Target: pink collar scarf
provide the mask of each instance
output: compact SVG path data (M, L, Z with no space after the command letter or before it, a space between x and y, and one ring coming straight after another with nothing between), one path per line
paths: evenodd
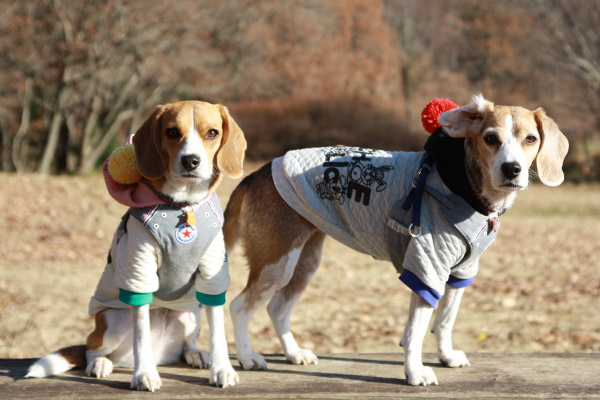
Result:
M106 186L109 193L117 202L126 206L134 208L141 208L161 204L167 204L163 200L159 199L152 189L145 183L140 181L134 184L120 184L113 179L108 172L108 159L104 164L102 170Z
M115 181L110 175L108 171L108 159L104 162L102 170L106 186L109 193L117 202L126 206L134 208L141 208L161 204L167 204L163 200L159 199L152 189L145 183L141 181L133 184L121 184ZM123 144L133 144L133 133L126 140Z

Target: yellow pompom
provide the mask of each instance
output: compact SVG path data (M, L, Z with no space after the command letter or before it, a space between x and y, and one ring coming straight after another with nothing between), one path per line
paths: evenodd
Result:
M130 144L126 144L115 149L110 155L107 168L110 175L117 182L123 184L131 184L139 182L142 177L137 167L135 151L134 145Z

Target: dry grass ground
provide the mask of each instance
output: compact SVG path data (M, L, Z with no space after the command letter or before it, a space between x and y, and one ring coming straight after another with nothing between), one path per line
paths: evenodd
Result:
M559 188L548 188L536 185L520 195L514 207L503 217L499 237L480 261L480 271L473 286L467 289L458 318L454 336L456 347L468 351L535 352L539 351L578 352L600 351L600 186L581 186L565 185ZM0 174L0 206L5 210L0 235L0 357L37 357L64 346L82 343L92 327L92 320L87 314L87 302L102 271L113 232L125 210L107 195L101 176L43 178L38 176ZM300 344L317 352L395 352L401 336L410 292L398 280L394 269L390 264L376 261L327 239L321 268L293 314L292 325ZM262 352L281 352L278 342L263 307L250 325L254 350ZM232 282L228 297L229 301L244 287L247 273L239 248L230 255ZM223 206L237 182L228 181L219 190ZM231 322L226 320L231 352L235 352ZM433 335L426 338L425 351L435 351ZM207 349L207 329L203 328L200 346ZM247 167L249 171L258 167L254 164Z

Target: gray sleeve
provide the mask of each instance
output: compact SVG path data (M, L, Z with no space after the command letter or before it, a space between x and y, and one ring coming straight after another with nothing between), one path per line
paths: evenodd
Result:
M138 293L152 293L158 290L159 285L157 273L157 270L162 258L162 253L157 241L147 229L143 227L142 223L134 218L129 218L127 225L127 234L123 236L116 247L115 261L116 265L116 271L115 282L118 287L127 291Z
M457 278L462 279L468 279L472 278L476 276L478 271L478 259L468 264L466 263L460 265L456 267L451 269L451 275Z
M228 267L228 263L224 244L222 231L219 231L211 244L202 257L200 261L195 281L195 287L198 292L210 295L215 295L223 293L229 288L230 282Z
M453 266L459 263L467 253L467 245L461 233L441 215L439 202L433 201L423 201L428 204L422 215L422 224L423 230L421 236L412 239L408 246L404 261L403 267L418 277L421 282L442 295Z

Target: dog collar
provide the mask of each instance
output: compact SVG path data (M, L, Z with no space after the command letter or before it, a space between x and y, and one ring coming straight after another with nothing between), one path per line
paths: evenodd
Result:
M154 188L153 185L148 185L156 196L159 199L166 204L175 208L184 209L191 209L198 205L203 204L211 199L214 194L214 191L209 192L206 197L199 201L195 202L174 202L172 198L163 194Z

